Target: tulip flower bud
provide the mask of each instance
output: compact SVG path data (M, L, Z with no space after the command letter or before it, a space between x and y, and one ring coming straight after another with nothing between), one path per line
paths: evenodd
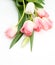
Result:
M35 17L33 20L35 24L34 29L35 31L39 32L42 28L41 21L42 21L40 17Z
M17 27L10 27L12 28L8 28L5 33L8 38L13 38L15 35L17 31Z
M25 22L23 26L20 31L26 35L29 36L31 36L33 31L34 25L34 23L32 21L28 20L26 21Z
M42 17L40 18L45 17L49 17L49 14L43 9L38 9L37 12L38 16Z
M26 7L25 13L28 14L33 14L35 9L35 6L33 2L29 2Z

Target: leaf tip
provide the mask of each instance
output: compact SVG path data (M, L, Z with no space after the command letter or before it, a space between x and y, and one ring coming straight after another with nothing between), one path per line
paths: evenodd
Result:
M13 47L10 45L9 49L11 49Z

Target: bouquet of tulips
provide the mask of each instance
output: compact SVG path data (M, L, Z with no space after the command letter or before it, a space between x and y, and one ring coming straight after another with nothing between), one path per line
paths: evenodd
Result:
M30 40L30 47L32 52L33 42L34 34L35 30L36 32L40 32L41 30L45 30L46 31L52 28L52 22L49 17L49 15L44 8L44 3L45 5L44 0L13 0L18 11L18 15L19 17L17 25L16 25L13 27L7 29L5 33L7 37L12 38L13 38L13 42L12 40L10 47L11 49L24 34L25 36L25 37L23 41L22 45L26 45L28 41L29 42Z

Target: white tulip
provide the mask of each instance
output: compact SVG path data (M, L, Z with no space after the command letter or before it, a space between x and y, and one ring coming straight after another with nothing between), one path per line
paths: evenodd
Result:
M33 14L35 9L35 6L33 2L29 2L26 7L25 13L28 14Z

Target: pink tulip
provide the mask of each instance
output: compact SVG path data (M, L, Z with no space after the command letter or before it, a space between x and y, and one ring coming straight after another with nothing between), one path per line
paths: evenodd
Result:
M38 16L42 17L40 18L45 17L49 17L49 14L43 9L38 9L37 12Z
M42 29L41 21L42 21L40 17L35 17L34 20L35 23L34 30L38 32Z
M26 21L25 22L23 26L20 31L26 35L29 36L31 36L33 31L34 25L34 23L32 21L28 20Z
M8 38L13 38L15 35L17 31L17 27L10 27L12 28L8 28L5 33Z
M42 22L42 29L47 30L51 29L52 27L52 22L49 18L43 17L42 20L41 24Z

